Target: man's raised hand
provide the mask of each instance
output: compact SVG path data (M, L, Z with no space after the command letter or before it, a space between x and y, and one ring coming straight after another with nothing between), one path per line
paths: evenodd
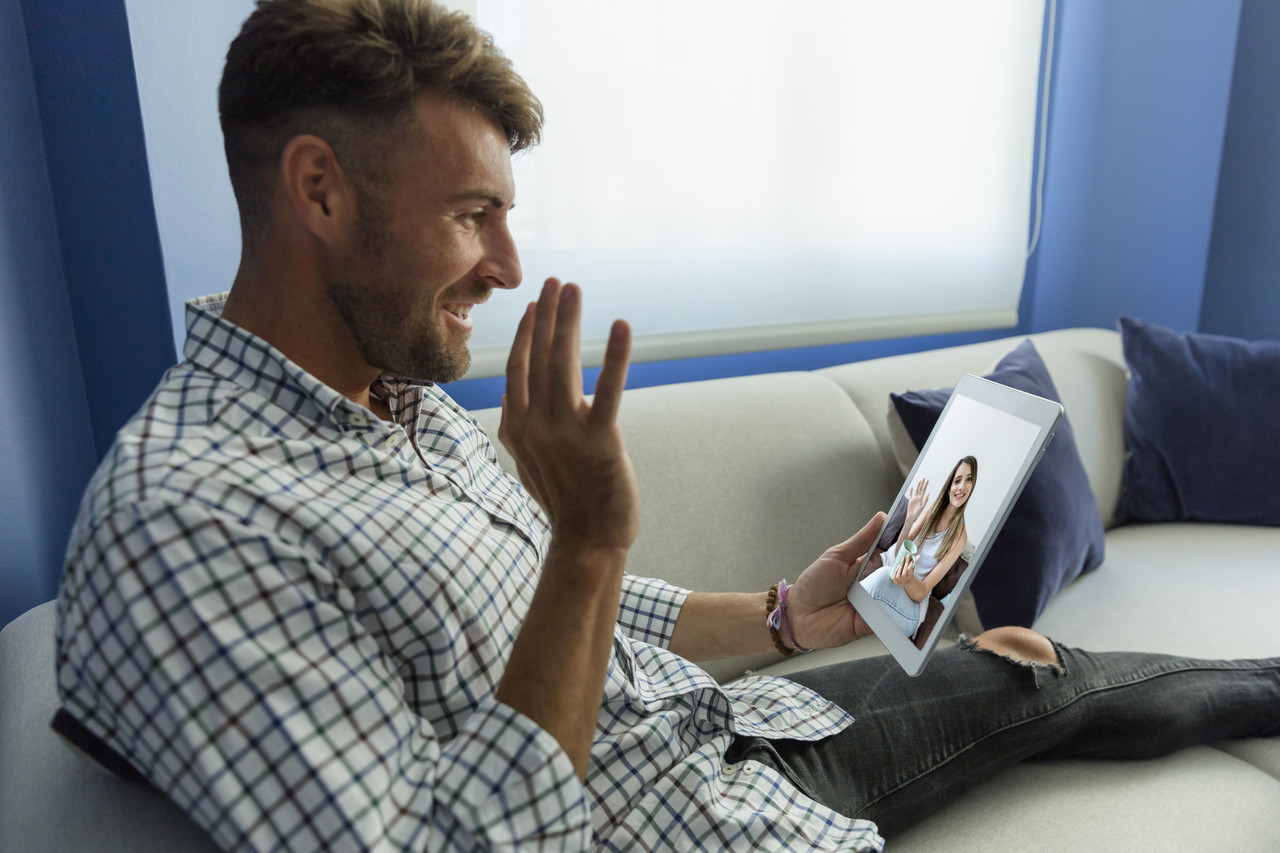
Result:
M559 546L590 549L629 549L639 529L639 500L634 473L616 422L627 372L631 332L625 321L614 322L592 402L584 399L579 351L581 292L577 286L548 279L536 304L531 304L520 322L508 361L499 438L516 459L520 479L544 509L552 525L553 543Z

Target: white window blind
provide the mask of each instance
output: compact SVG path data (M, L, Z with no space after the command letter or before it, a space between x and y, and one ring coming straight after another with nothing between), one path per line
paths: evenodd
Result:
M547 115L544 143L516 159L517 203L511 222L529 284L555 275L585 287L583 361L598 365L609 323L624 316L636 331L635 360L653 360L1014 325L1025 267L1044 3L1019 0L833 0L784 3L753 0L652 0L640 4L587 0L477 0L474 13L542 99ZM500 374L525 299L523 294L490 300L472 340L474 377Z

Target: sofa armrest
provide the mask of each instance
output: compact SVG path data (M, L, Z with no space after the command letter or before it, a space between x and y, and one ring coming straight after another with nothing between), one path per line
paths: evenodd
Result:
M54 629L55 602L48 602L23 614L0 631L0 849L8 853L41 853L53 850L91 850L97 853L212 853L218 849L207 835L167 798L149 787L116 778L76 755L49 727L57 708Z

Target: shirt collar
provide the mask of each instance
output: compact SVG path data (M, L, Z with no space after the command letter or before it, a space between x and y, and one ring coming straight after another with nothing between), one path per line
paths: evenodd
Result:
M183 354L193 364L256 393L268 396L279 405L314 420L328 419L342 426L362 426L370 420L368 411L307 372L266 341L221 317L228 292L196 297L186 302L185 320L187 336ZM403 423L405 416L417 409L417 403L431 383L408 379L384 372L372 383L371 393L388 403L396 420Z

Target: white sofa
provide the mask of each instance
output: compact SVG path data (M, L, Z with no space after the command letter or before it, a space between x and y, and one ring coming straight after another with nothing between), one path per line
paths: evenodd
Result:
M623 430L640 478L644 518L629 569L703 590L763 590L783 576L791 579L826 547L841 539L893 499L901 480L886 421L889 391L950 386L963 372L984 373L1022 339L1012 339L852 364L809 373L783 373L628 391L622 410ZM1098 649L1123 648L1215 657L1280 656L1280 529L1184 524L1113 527L1123 459L1125 372L1117 333L1079 328L1032 336L1061 394L1108 532L1103 565L1062 591L1035 626L1064 643ZM1254 739L1193 748L1159 760L1132 762L1077 761L1023 765L979 787L888 843L891 851L1280 851L1280 739ZM55 708L51 602L25 614L0 632L0 851L194 851L214 848L182 814L157 793L105 776L72 754L47 727ZM883 651L873 638L785 661L773 656L713 662L708 668L723 681L749 670L780 672ZM498 412L487 409L476 416L493 436Z

